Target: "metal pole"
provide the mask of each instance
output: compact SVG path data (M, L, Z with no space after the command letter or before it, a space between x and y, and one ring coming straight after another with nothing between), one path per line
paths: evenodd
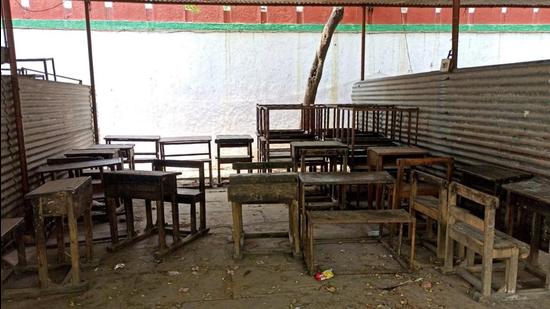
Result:
M457 69L458 57L458 49L459 35L460 13L460 0L453 0L452 17L452 51L451 66L450 70L453 71Z
M11 10L9 0L2 0L2 8L4 15L4 23L5 25L10 67L11 81L14 109L16 124L16 136L17 134L19 160L23 195L25 195L29 190L28 172L27 168L26 151L24 137L24 133L21 109L21 100L20 96L15 46L13 30ZM32 208L28 207L24 207L25 219L25 224L28 231L32 231L33 223L33 217Z
M365 76L365 54L366 34L366 10L367 10L366 6L362 6L362 18L361 39L361 61L360 76L360 80L363 81Z
M88 54L90 77L90 87L92 103L92 110L94 130L94 142L99 144L99 133L97 117L97 110L96 97L95 86L94 67L93 62L92 41L91 36L90 13L90 0L85 0L85 19L87 39Z

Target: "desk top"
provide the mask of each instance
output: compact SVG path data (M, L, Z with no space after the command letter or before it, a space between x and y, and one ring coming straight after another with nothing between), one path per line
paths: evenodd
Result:
M156 142L160 139L160 135L108 135L104 137L105 140L116 141L134 141L139 142Z
M178 137L165 137L161 138L159 142L162 144L191 144L208 143L212 140L211 136L180 136Z
M96 144L91 146L85 149L131 149L135 147L135 144L120 144L116 143L118 144Z
M104 173L104 176L117 175L131 176L142 177L155 177L159 178L167 176L176 175L180 175L181 173L182 172L170 171L157 171L135 170L120 170L118 171L109 171Z
M57 180L49 181L32 191L26 194L25 198L31 198L51 194L62 192L68 192L73 193L77 191L81 187L87 184L88 182L91 186L91 177L78 177L74 178L69 178Z
M60 164L50 165L43 165L38 168L36 172L40 173L57 172L82 169L99 167L110 166L122 164L122 158L114 158L112 159L94 160L88 161L76 162Z
M0 227L1 225L1 237L3 238L4 236L15 228L20 224L22 224L24 219L21 217L16 217L14 218L3 218L2 217Z
M245 135L247 134L243 135L216 135L215 142L220 144L227 143L240 143L238 142L244 143L248 143L253 141L253 137L250 135Z
M395 179L388 173L384 171L377 172L368 172L346 173L337 172L323 173L299 173L299 178L302 183L306 185L351 185L374 184L391 184L395 182Z
M532 177L532 174L525 172L517 170L499 167L487 164L482 164L480 165L473 165L465 166L459 169L462 172L485 180L497 183L501 183L508 182L515 180L520 180Z
M522 182L509 183L502 186L504 189L519 195L522 195L532 199L537 200L550 206L550 179L541 177L535 177L528 180L520 181Z
M348 146L338 141L294 141L296 142L291 142L290 144L292 148L344 148L348 149Z
M380 156L398 156L403 155L401 156L414 155L424 155L429 154L429 151L418 147L408 146L389 146L387 147L372 147L368 148L368 152L373 153Z
M103 157L116 157L118 153L119 152L115 149L111 148L106 148L108 149L73 149L65 153L64 152L64 156L69 157L78 157L83 156L90 157L94 157L98 156Z

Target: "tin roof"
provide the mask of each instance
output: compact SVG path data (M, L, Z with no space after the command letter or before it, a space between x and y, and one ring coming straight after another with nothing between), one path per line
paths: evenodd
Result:
M170 4L190 4L213 5L257 5L280 6L360 6L405 7L451 7L453 0L115 0L111 2L147 3ZM550 7L550 0L461 0L461 7ZM94 1L105 1L103 0L91 0Z

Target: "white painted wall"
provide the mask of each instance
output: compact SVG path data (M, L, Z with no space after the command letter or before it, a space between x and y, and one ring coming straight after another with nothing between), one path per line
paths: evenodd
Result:
M301 101L310 67L320 37L320 33L281 33L119 32L93 32L93 38L100 134L157 134L165 136L236 133L255 134L255 104L260 103L297 103ZM451 45L450 33L377 33L368 35L367 48L367 75L374 77L438 70L441 58L446 57ZM459 67L515 62L550 58L550 33L463 33L460 37L460 52ZM59 30L19 30L15 32L18 58L43 57L55 57L57 73L83 79L87 84L89 79L85 33L81 31ZM321 103L350 103L351 86L359 77L360 35L353 33L339 33L334 37L327 59L317 101ZM283 115L271 121L283 127L292 116Z

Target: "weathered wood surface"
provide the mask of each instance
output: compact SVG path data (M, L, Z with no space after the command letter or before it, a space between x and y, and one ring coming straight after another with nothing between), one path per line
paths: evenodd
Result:
M104 137L104 140L108 142L113 141L125 141L146 142L156 142L162 138L158 135L108 135Z
M488 181L496 183L504 183L516 181L532 177L531 173L521 171L507 168L499 167L492 165L483 164L481 165L476 165L464 166L460 168L460 171L469 175L477 177L482 179Z
M333 34L344 15L344 7L335 7L332 12L323 30L321 40L312 65L307 83L303 104L307 106L315 104L315 100L319 83L321 79L326 56L330 45Z
M108 148L104 148L102 149L73 149L69 151L64 153L64 156L69 157L101 157L105 159L115 158L118 157L118 150L116 149Z
M136 144L120 144L116 143L118 144L95 144L87 148L83 148L86 149L122 149L126 150L130 149L134 149L135 145Z
M534 200L542 202L547 204L548 210L550 212L550 179L542 177L536 177L531 179L519 182L502 185L504 189L517 194L522 195Z
M215 143L220 144L244 144L246 145L253 142L253 137L249 135L216 135L215 142Z
M328 211L310 211L307 213L308 217L312 224L372 224L395 223L411 223L414 219L409 213L402 209L398 209L396 210L350 210Z
M293 200L297 199L297 173L277 173L275 174L243 174L231 175L227 192L229 201L243 204L254 203L288 203Z
M212 140L211 136L180 136L176 137L164 137L159 140L159 143L168 145L169 144L175 145L184 144L197 144L208 143Z
M114 159L95 160L69 163L52 165L42 165L37 169L37 173L43 173L60 172L74 170L79 170L91 168L108 167L122 167L122 158L112 158Z
M299 181L305 185L351 185L374 184L392 184L395 180L390 174L384 171L379 172L369 172L347 173L331 172L333 173L299 173Z

